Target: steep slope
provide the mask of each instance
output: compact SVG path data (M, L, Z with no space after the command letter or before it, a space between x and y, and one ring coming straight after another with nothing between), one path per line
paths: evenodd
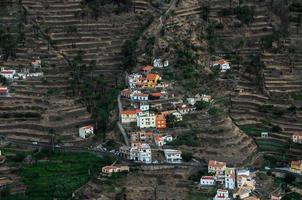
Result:
M24 0L21 5L19 1L13 1L9 6L5 7L11 14L7 17L1 17L7 26L11 24L22 24L25 39L24 44L19 43L16 50L16 59L10 59L1 65L22 70L29 69L33 57L39 56L42 61L44 76L29 78L25 80L16 80L10 86L11 98L1 98L1 111L0 134L5 135L10 138L44 142L48 142L52 136L48 133L55 133L56 142L72 143L85 142L78 137L78 127L89 124L94 123L86 109L80 102L78 97L74 96L74 90L71 79L71 72L75 71L70 67L70 63L81 51L82 57L82 64L93 65L93 71L84 76L102 77L102 83L109 87L115 86L120 79L123 69L121 65L121 47L124 41L133 37L144 23L147 18L140 19L138 15L130 13L105 17L96 21L89 18L83 19L76 14L83 11L80 0L56 1L58 0L38 1Z

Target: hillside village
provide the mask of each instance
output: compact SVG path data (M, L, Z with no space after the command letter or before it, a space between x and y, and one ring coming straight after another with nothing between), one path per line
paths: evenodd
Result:
M302 152L301 43L302 5L299 0L178 0L156 1L138 0L130 1L60 0L5 0L0 2L0 198L15 200L36 199L101 199L140 200L152 199L195 200L229 200L233 199L254 200L275 200L302 199Z

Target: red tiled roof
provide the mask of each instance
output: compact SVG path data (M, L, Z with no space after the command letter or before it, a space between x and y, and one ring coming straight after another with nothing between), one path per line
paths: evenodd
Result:
M228 64L228 63L226 60L222 59L221 59L217 61L216 60L215 64L221 64L219 65Z
M150 65L148 65L144 67L143 66L142 71L150 71L154 68Z
M142 112L142 110L138 109L134 109L136 110L126 110L122 111L122 114L125 115L134 115L140 112Z
M13 74L15 72L12 70L5 70L1 71L1 74Z
M151 73L147 75L146 79L152 81L154 81L158 75L159 74L155 74Z
M87 129L90 129L94 127L92 125L88 125L81 128Z
M160 114L156 116L156 119L159 120L166 120L163 114Z
M213 176L202 176L201 179L209 180L213 180L214 179Z
M0 87L0 92L7 92L8 88L7 90L7 87Z
M210 160L208 164L208 166L221 168L227 165L226 164L225 162L221 162L214 160Z
M139 96L144 97L148 96L148 94L140 93L135 93L134 96Z
M158 143L159 142L162 140L162 137L160 136L156 136L155 139Z
M161 93L159 92L155 93L151 93L150 95L154 97L160 97L161 95Z

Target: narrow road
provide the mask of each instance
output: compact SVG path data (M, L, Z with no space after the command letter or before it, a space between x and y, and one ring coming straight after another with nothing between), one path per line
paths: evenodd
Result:
M124 139L125 144L129 147L130 146L128 138L125 130L119 121L118 123L117 121L117 125Z
M83 153L83 152L92 153L101 156L112 156L114 157L121 162L126 163L131 166L165 166L186 167L194 167L200 169L207 169L207 165L204 163L181 163L177 164L167 163L156 163L148 164L136 162L129 160L123 158L111 152L107 151L97 150L93 149L89 149L82 147L77 147L71 146L73 147L67 146L55 146L55 150L60 150L68 152ZM52 145L48 143L39 142L39 143L34 144L31 142L22 140L5 138L5 136L0 135L0 138L3 139L12 144L25 146L30 147L42 148L47 149L51 149Z

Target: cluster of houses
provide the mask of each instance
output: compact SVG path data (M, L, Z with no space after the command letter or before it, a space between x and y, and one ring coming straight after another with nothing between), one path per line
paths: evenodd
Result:
M122 126L129 128L128 134L131 145L127 146L122 146L120 149L120 155L127 159L139 162L149 163L157 161L152 158L152 152L151 147L158 149L160 149L168 143L173 141L173 136L164 133L164 131L168 126L168 116L172 114L174 122L179 122L183 120L183 115L195 111L194 102L192 105L188 103L186 104L181 101L173 102L175 100L174 95L167 92L171 85L167 82L163 80L159 72L159 69L168 65L167 61L162 62L160 59L155 59L153 65L154 66L149 65L142 67L139 72L127 75L127 80L128 88L121 91L120 95L122 98L123 109L120 114L120 119ZM165 158L165 162L172 163L181 163L181 151L172 149L163 149ZM168 101L162 101L160 100L172 100L167 102Z
M141 130L137 131L133 131L128 133L130 140L130 142L131 146L124 146L120 147L119 151L119 155L124 158L130 160L132 160L136 162L141 162L149 164L149 163L156 162L152 157L152 151L151 147L161 148L162 147L169 142L173 142L173 137L170 135L156 134L151 131ZM182 158L181 155L182 152L178 150L170 149L162 149L164 153L165 158L165 162L170 163L181 163Z
M221 162L214 160L210 160L208 163L208 173L212 175L202 176L200 180L200 186L206 187L213 186L219 186L223 189L218 189L216 195L212 200L226 200L230 199L230 191L232 194L233 198L237 198L246 200L255 199L259 199L256 197L251 195L255 187L256 183L254 179L254 174L251 173L250 170L246 169L228 168L225 162Z
M11 81L18 79L25 79L29 77L36 77L43 76L43 72L40 71L42 63L40 58L38 56L37 58L33 58L33 59L31 62L31 66L34 71L35 72L31 72L27 69L22 72L16 72L18 71L10 68L2 67L1 66L0 75L0 76L5 78L6 80ZM7 87L0 86L0 97L10 97L9 90L9 88Z

